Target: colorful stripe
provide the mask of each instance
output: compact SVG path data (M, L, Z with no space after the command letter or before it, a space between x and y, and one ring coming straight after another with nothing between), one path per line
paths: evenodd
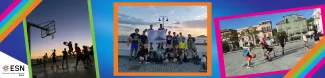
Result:
M25 17L27 17L27 15L42 1L40 0L22 0L22 2L18 4L18 6L14 8L14 10L10 13L5 18L1 23L0 21L0 28L1 26L0 33L0 43L12 32Z
M296 66L295 66L286 74L285 78L311 78L325 63L325 59L323 59L325 55L324 50L325 52L325 45L321 45L325 43L325 40L323 39L321 39L314 47L312 50L310 50L306 56L304 56L302 60L297 63ZM325 8L325 5L320 6L321 9L323 8ZM323 10L320 11L322 12L320 13L324 13L325 11ZM325 17L324 14L321 19ZM324 28L323 26L323 30L325 30ZM324 20L323 22L325 22Z
M21 2L21 0L14 0L12 4L9 5L7 9L5 9L5 10L2 14L1 12L0 19L0 23L5 17L6 16ZM0 26L0 28L1 28L1 27Z

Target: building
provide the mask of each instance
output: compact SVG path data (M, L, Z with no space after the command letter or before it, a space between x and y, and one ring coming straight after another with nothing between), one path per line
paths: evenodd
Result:
M321 20L322 15L321 17L321 12L320 8L316 8L313 13L314 23L315 26L316 24L318 32L321 32L319 33L323 34L323 30L322 19Z
M229 45L231 50L239 49L238 36L238 34L236 30L230 29L223 29L225 30L221 30L221 36L223 43L225 41L229 43L231 45Z
M272 30L272 21L268 20L264 21L259 22L257 25L256 25L243 28L241 28L237 29L237 33L238 33L240 47L242 47L242 45L246 42L248 42L256 45L260 39L269 37L271 38L273 37ZM255 39L246 35L242 34L244 33L243 31L247 29L251 29L249 30L255 29L257 29L255 30L259 33L256 33Z
M303 16L295 14L291 14L291 15L284 16L280 22L276 23L277 32L278 31L282 31L286 32L288 36L300 35L301 33L309 31L308 30L306 17L305 19Z

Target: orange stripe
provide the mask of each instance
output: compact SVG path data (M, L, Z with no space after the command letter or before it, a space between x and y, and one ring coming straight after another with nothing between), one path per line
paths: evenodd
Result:
M307 54L292 68L284 77L285 78L291 78L293 75L294 74L303 66L304 63L305 65L306 60L307 62L309 58L313 56L313 53L314 55L316 51L320 48L323 43L325 43L325 38L321 39Z
M25 18L38 4L43 0L35 0L26 10L26 11L22 13L22 15L18 17L18 19L13 22L14 23L10 25L7 30L5 30L3 34L0 35L0 42L2 42L13 30L17 27L19 23L21 23L22 20L25 19Z

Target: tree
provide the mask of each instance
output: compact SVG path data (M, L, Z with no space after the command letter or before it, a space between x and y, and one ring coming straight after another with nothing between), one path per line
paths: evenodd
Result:
M230 47L227 41L222 41L223 52L226 53L230 51Z
M259 35L260 31L258 31L256 27L251 27L249 28L244 30L243 33L244 31L245 36L248 36L251 42L251 39L253 39L253 43L256 44L256 38L258 33Z
M307 24L308 28L309 26L313 26L314 24L314 18L312 16L311 18L307 20Z
M278 33L277 29L272 29L272 32L273 36L278 36Z

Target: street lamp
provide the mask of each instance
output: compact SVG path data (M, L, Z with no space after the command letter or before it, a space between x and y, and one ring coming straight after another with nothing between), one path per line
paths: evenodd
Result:
M163 25L163 29L164 27L164 22L167 21L168 21L168 17L166 16L160 16L158 21L161 21L162 21ZM161 20L161 19L162 19L163 20ZM165 21L165 19L166 19L166 20Z

